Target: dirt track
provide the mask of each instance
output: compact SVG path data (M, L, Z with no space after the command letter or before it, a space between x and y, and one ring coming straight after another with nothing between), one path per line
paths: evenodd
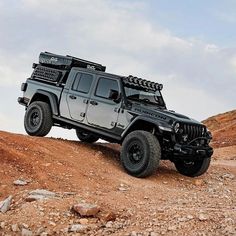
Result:
M14 200L9 211L4 214L0 214L0 223L4 222L0 234L17 235L21 233L12 231L12 225L17 224L19 228L27 226L34 234L40 227L45 227L44 231L50 235L61 235L66 234L66 230L70 225L81 222L81 218L70 211L71 205L83 201L90 203L95 203L101 206L101 212L114 212L117 217L113 223L107 223L101 218L89 218L85 220L88 227L87 235L136 235L140 233L144 235L236 235L236 180L236 146L231 147L230 153L217 149L215 154L216 158L213 162L207 174L195 179L182 176L177 173L173 165L168 162L162 162L158 171L154 176L144 179L138 179L125 174L119 162L119 147L115 145L96 144L91 145L51 138L39 138L0 132L0 201L12 194ZM28 192L35 189L45 189L60 193L63 197L43 201L31 202L24 201ZM14 186L13 181L20 178L31 181L25 186ZM73 192L73 195L62 195L66 192Z

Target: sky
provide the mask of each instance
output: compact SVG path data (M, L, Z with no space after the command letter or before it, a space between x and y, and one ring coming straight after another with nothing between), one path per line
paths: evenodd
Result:
M71 55L100 63L107 67L107 72L123 75L133 75L164 84L163 95L168 109L187 115L200 121L210 116L232 110L236 108L236 0L183 0L179 1L175 0L83 0L0 0L0 130L18 133L25 133L23 122L25 109L17 103L17 97L22 96L20 86L32 73L32 63L38 61L38 56L41 51L47 51L65 55ZM69 131L54 127L49 136L75 139L74 131Z

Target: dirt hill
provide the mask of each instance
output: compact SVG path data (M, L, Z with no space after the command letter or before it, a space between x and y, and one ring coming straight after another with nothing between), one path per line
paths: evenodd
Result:
M145 179L134 178L124 172L119 161L119 146L111 144L84 144L78 141L67 141L62 139L33 137L9 133L0 131L0 202L11 195L13 198L8 211L0 214L0 235L80 235L74 231L87 235L188 235L236 235L236 196L236 154L235 149L226 151L220 148L216 150L215 157L209 170L205 175L195 179L186 177L179 174L171 163L162 161L159 169L155 175ZM71 209L74 204L95 204L101 211L94 216L82 216ZM39 189L52 191L48 193L44 191L42 195L36 197L31 191Z
M213 140L212 144L216 147L225 147L229 146L236 145L236 110L234 110L228 112L211 117L204 121L203 121L207 126L212 133L213 135Z

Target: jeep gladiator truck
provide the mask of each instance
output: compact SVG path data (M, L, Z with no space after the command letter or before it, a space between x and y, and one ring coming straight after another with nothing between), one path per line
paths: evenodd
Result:
M69 56L63 56L45 52L39 55L39 64L33 64L34 70L32 74L21 87L24 96L18 98L18 102L26 108L24 126L27 133L33 136L46 136L53 125L70 129L75 129L78 137L81 141L91 143L95 142L100 138L110 142L122 144L120 157L124 169L130 174L137 177L147 177L155 172L161 159L172 161L181 174L192 177L199 176L206 172L209 166L213 150L209 145L212 136L204 125L183 115L167 110L161 91L163 85L132 76L120 76L104 72L106 67L96 63Z

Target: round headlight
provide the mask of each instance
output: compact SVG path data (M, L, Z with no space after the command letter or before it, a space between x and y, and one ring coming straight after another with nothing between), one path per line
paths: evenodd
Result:
M203 136L205 132L205 128L203 126L202 128L202 136Z
M180 128L180 124L178 123L176 123L174 127L175 134L176 132L177 134Z

